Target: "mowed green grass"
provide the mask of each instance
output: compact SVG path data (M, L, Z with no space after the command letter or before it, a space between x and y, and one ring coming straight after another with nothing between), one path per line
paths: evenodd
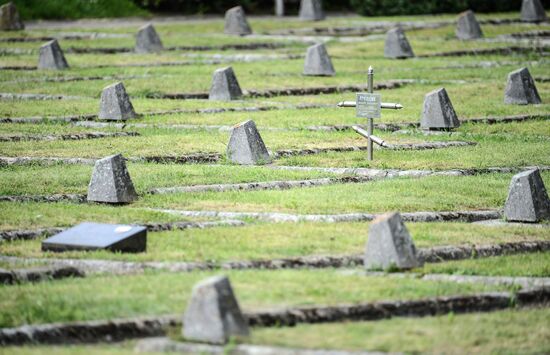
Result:
M215 272L170 273L148 272L142 275L110 276L93 276L82 279L67 279L51 282L0 286L0 295L3 301L0 307L0 327L10 327L30 324L85 320L117 318L136 316L172 314L183 313L190 297L192 286L197 282L209 276L220 274L220 270ZM345 303L371 302L381 300L415 299L438 296L471 293L506 289L500 286L466 285L444 282L428 282L411 279L391 279L343 273L341 270L280 270L276 271L223 271L230 278L236 295L243 309L250 310L319 304L331 305Z
M207 92L214 69L231 64L244 91L251 90L365 84L368 65L375 66L375 82L408 79L413 81L397 89L380 91L384 102L399 102L406 107L400 111L384 111L380 123L419 122L425 94L445 86L460 119L517 115L549 115L550 86L547 81L550 66L544 55L532 51L522 54L391 60L383 58L384 36L328 41L327 46L337 72L334 77L303 77L303 59L280 59L246 63L224 59L222 55L304 55L308 42L260 37L241 37L221 35L222 19L156 23L165 46L221 45L279 41L286 46L275 50L171 51L155 55L119 54L111 55L66 53L71 69L64 71L1 71L0 92L53 94L79 96L71 100L1 100L0 117L55 117L97 113L102 87L123 80L137 112L145 115L127 123L213 125L230 126L248 119L254 119L269 150L366 145L366 141L353 132L309 132L309 126L366 123L356 118L354 110L329 107L297 110L292 107L301 104L334 105L339 101L355 99L352 92L320 95L249 98L232 102L147 99L148 94ZM164 209L305 213L365 213L502 209L512 174L486 174L474 176L401 179L290 190L158 195L147 195L150 188L204 184L307 179L336 176L328 173L234 166L222 159L220 166L129 163L128 168L141 199L124 207L96 204L0 202L0 230L69 227L84 221L112 223L137 223L209 220L159 212ZM465 315L302 326L276 329L253 329L253 343L298 347L440 353L485 352L548 353L548 311L536 309ZM39 240L0 243L0 254L25 258L66 258L174 262L180 261L217 262L363 253L370 223L264 223L248 219L246 226L183 230L148 234L148 252L136 254L97 252L41 253ZM0 287L0 327L57 322L182 313L195 283L220 271L183 273L147 272L137 275L97 275L86 278ZM397 133L375 132L391 144L456 140L477 142L477 146L424 151L390 151L376 148L374 162L366 161L366 152L331 153L277 159L273 165L415 169L447 169L507 166L550 165L550 125L546 119L492 125L464 123L454 134L427 136L415 131ZM359 265L356 269L223 271L230 277L240 303L245 310L303 305L352 303L385 300L401 300L514 289L506 287L366 276ZM216 131L125 127L122 131L138 131L141 137L52 142L34 141L0 143L0 156L101 157L121 152L127 157L215 152L223 154L230 134ZM406 223L418 249L443 245L479 245L550 239L549 229L532 226L487 226L463 223ZM0 195L35 195L61 193L86 193L92 165L32 165L0 167ZM424 265L413 272L476 275L549 276L547 252ZM455 20L455 15L386 18L330 17L322 23L302 22L295 19L250 18L255 34L291 29L362 26L372 21L426 21ZM446 51L507 47L514 43L455 40L453 24L436 29L406 31L416 55ZM85 28L30 30L20 33L0 33L0 37L56 35L63 31L115 33L125 37L60 42L63 48L133 47L136 23L108 26L88 23ZM502 101L508 73L526 65L536 80L543 104L525 106L505 105ZM120 128L89 128L49 122L42 124L0 124L0 135L53 135L94 131L117 132ZM118 346L5 348L1 352L130 352L133 341ZM3 49L33 50L32 54L0 56L0 65L36 65L39 43L3 43ZM482 25L487 38L523 31L550 30L549 25L513 24L500 26ZM262 106L280 109L260 112L190 113L151 115L151 111L216 108L246 108ZM165 62L210 60L221 53L224 63L158 66ZM518 14L478 14L478 18L518 18ZM0 267L13 268L42 265L0 262ZM82 78L101 77L93 80L55 82L50 80ZM116 67L125 64L151 64L143 67ZM550 187L550 174L544 171L543 180ZM269 128L292 129L276 132Z
M523 254L507 256L486 258L448 262L439 264L428 264L419 270L419 272L428 273L443 273L465 275L504 276L550 277L550 253L546 252L542 253ZM546 231L545 235L549 235L549 231Z
M273 328L253 328L251 338L243 342L261 345L317 349L345 349L361 351L389 351L417 353L418 352L459 354L464 352L481 353L547 353L550 349L550 345L547 340L550 335L547 319L550 315L550 311L544 307L530 309L516 309L500 311L490 313L449 315L421 318L397 318L373 322L354 322L308 325L299 325L295 327ZM6 353L21 355L49 352L60 354L134 354L135 340L121 343L105 345L39 346L13 347L4 348ZM229 350L233 345L227 345Z
M251 224L239 227L217 227L205 229L191 229L179 231L148 233L146 253L114 253L103 251L53 253L41 251L41 239L29 241L17 241L0 244L0 253L4 255L35 258L63 258L100 259L124 261L217 262L244 260L260 260L318 255L346 255L363 253L368 239L369 223L344 223L331 224L305 223ZM416 247L423 248L446 245L483 245L546 240L550 239L550 229L526 226L512 227L505 226L501 227L486 226L464 223L406 223ZM430 264L416 271L420 272L465 273L482 274L486 272L506 275L507 273L528 276L548 274L548 259L546 254L530 254L519 256L458 262L439 264Z
M532 309L514 309L488 313L447 315L421 318L397 318L372 322L352 322L309 325L299 325L295 327L273 328L254 328L252 335L252 342L258 344L267 344L288 347L327 349L343 349L359 351L373 351L416 353L442 353L451 354L474 353L519 353L526 354L547 353L550 349L550 328L548 322L550 312L549 308L534 308Z
M359 212L368 213L375 213L393 211L407 212L422 211L442 211L502 209L506 200L511 174L484 174L472 176L434 176L422 178L400 178L357 184L341 184L283 191L278 190L241 192L236 191L195 193L185 193L161 195L147 195L135 205L167 209L266 212L282 212L302 214L323 214ZM550 176L546 171L541 174L548 187Z
M300 214L376 213L395 211L405 212L426 211L448 211L502 209L506 200L511 174L483 174L474 176L434 176L422 178L400 178L356 184L339 184L316 187L285 190L208 192L200 193L179 193L158 195L142 194L138 202L125 206L112 206L97 204L48 203L22 203L4 202L0 203L0 209L4 217L1 226L6 229L30 227L68 225L89 216L105 221L122 223L173 220L179 218L176 212L172 217L162 213L150 211L151 208L158 209L246 212L280 212ZM79 179L67 179L67 186L74 186L71 189L57 192L79 192L84 193L88 178L85 170L81 170ZM20 185L12 184L6 193L18 195L32 194L32 178ZM36 184L38 192L47 194L51 191L47 186L49 179ZM138 191L145 191L149 183L137 181ZM549 183L549 174L543 171L542 176L547 186ZM75 178L80 171L75 169ZM166 181L164 177L158 181Z

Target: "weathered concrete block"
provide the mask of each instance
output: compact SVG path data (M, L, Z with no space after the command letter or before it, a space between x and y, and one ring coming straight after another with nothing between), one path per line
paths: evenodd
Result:
M547 20L546 12L540 1L541 0L523 0L521 10L521 20L525 22L542 22Z
M386 35L384 54L385 57L390 58L399 59L403 59L413 57L415 56L406 36L405 33L401 27L397 27L388 31Z
M420 127L423 129L450 129L460 127L460 122L446 91L443 87L428 93L425 97Z
M191 340L219 344L225 344L232 337L247 337L249 333L248 323L242 314L228 278L224 276L216 276L207 279L194 286L191 298L183 317L183 329L182 333L185 338Z
M42 241L42 250L47 251L62 252L74 250L107 250L115 252L132 252L134 253L146 251L147 231L145 227L138 226L107 224L93 223L85 222Z
M458 19L456 31L456 35L458 39L465 40L478 39L483 37L483 33L473 11L469 10L460 14Z
M227 158L232 162L244 165L252 165L270 163L271 159L264 143L253 120L248 120L233 127L230 139L227 148Z
M335 71L332 64L330 56L328 54L324 44L320 43L312 46L307 49L303 73L304 75L313 76L331 76L335 75Z
M538 222L545 219L550 219L550 201L543 181L541 177L539 169L533 169L516 174L512 179L510 184L509 191L504 210L505 219L509 221L528 222Z
M61 70L69 68L69 66L65 58L62 50L59 45L57 40L53 40L46 43L40 47L38 69L48 69Z
M319 21L325 19L325 15L322 6L322 0L301 0L300 5L299 16L300 20L311 21Z
M137 116L134 110L133 106L122 82L118 82L104 88L101 96L100 103L99 119L108 120L124 120L134 118Z
M96 161L88 189L87 200L89 201L109 203L129 203L137 200L138 196L126 167L125 160L121 154L110 156Z
M245 13L241 6L236 6L226 11L225 16L225 26L224 31L226 34L239 35L247 35L252 34L252 30L247 21Z
M13 2L8 2L0 7L0 30L8 31L11 30L23 30L25 26L21 20L17 8Z
M139 29L136 38L135 52L139 53L151 53L160 52L164 49L161 40L152 24L147 24Z
M416 249L408 231L399 213L392 213L380 216L372 222L369 228L368 240L365 253L364 264L367 270L374 270L395 268L400 269L407 269L422 266L423 262L417 257Z
M209 94L209 100L226 101L234 100L238 99L242 97L242 92L239 84L235 74L231 66L224 68L218 69L213 73L212 83Z
M529 70L526 68L522 68L509 73L507 83L505 90L504 103L509 104L523 105L532 104L541 104L542 102L534 81L530 74Z

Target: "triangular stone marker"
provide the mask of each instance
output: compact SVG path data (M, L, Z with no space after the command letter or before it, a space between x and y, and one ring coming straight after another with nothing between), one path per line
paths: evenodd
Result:
M416 248L408 231L399 213L391 213L380 216L373 221L369 227L368 238L364 260L364 264L367 270L385 270L394 268L399 269L409 269L422 266L423 262L417 256Z
M132 202L138 199L133 183L126 167L125 160L121 154L110 156L96 161L88 189L87 200L95 202L111 203L115 204L128 203Z
M324 44L320 43L312 46L307 49L305 61L303 74L309 76L331 76L335 75L335 71L330 58L328 54Z
M323 9L321 0L301 0L300 4L299 15L299 20L310 21L319 21L325 19L325 15Z
M106 87L103 89L100 101L100 109L98 117L103 120L124 120L134 118L137 116L134 110L133 106L122 82L119 82Z
M483 33L473 11L469 10L464 12L460 15L458 19L456 31L456 35L458 39L465 40L478 39L483 37Z
M538 168L522 172L513 176L509 187L509 191L504 210L505 219L509 221L528 222L539 222L542 220L550 220L550 201L543 181Z
M388 31L386 35L385 45L384 52L384 56L387 58L401 59L410 58L415 56L411 46L405 34L404 30L400 27L396 27Z
M227 149L227 157L231 162L243 165L253 165L271 163L271 158L253 120L248 120L233 127Z
M69 66L65 58L62 50L59 45L57 40L53 40L46 43L40 47L38 69L46 69L61 70L69 68Z
M146 251L147 231L146 227L124 225L102 224L85 222L51 237L42 242L42 250L47 251L62 252L76 250L107 250L115 252L132 252L134 253Z
M209 100L224 101L236 100L242 97L242 92L239 84L235 74L232 67L227 67L218 69L213 73L212 83L209 94Z
M228 34L237 35L247 35L252 34L251 28L246 18L245 12L241 6L236 6L226 11L225 16L225 22L224 33Z
M541 0L523 0L521 10L521 20L525 22L540 22L547 21L547 18L545 10L540 1Z
M529 70L526 68L522 68L509 73L505 91L504 104L511 104L522 105L533 104L541 104L542 102L534 81L530 74Z
M218 344L224 344L228 342L231 337L245 337L249 336L249 330L247 322L242 313L233 292L229 279L224 276L216 276L207 279L195 285L193 289L191 299L185 312L183 318L183 326L182 335L188 340Z
M136 42L135 51L138 53L150 53L161 52L163 49L163 45L152 23L144 26L139 29L136 38Z
M23 30L25 27L23 23L20 18L17 8L13 2L8 2L0 7L0 30L8 31L11 30Z
M460 122L454 109L450 99L445 89L441 88L426 94L423 106L422 116L420 125L422 129L428 130L431 129L450 129L460 127Z

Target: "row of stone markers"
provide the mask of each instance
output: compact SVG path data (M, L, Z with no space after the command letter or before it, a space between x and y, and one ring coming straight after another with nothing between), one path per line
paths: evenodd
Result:
M250 330L237 301L229 280L226 276L215 276L196 284L192 291L191 299L183 316L183 324L182 335L186 340L217 344L225 344L232 338L241 339L250 336ZM368 271L389 270L406 270L422 266L423 261L418 255L413 241L399 213L391 213L379 217L371 223L368 233L368 239L364 256L364 266ZM550 219L550 201L538 170L531 170L515 175L512 181L505 209L507 219L534 222L544 219Z
M550 218L550 202L539 169L532 169L515 175L512 179L504 209L504 218L508 221L536 223ZM122 155L118 154L96 161L88 188L87 201L112 204L125 204L134 202L138 196ZM373 247L367 246L367 255L372 254L365 263L371 266L375 264L384 269L391 264L399 268L414 267L415 253L414 245L404 227L400 226L401 219L394 216L388 219L387 226L377 227L377 223L373 224L373 230L369 232L369 244L375 243ZM120 227L121 226L101 227L105 225L90 224L92 225L80 225L45 240L42 245L43 250L61 251L85 249L86 232L91 228L103 228L109 231L114 230L117 239L108 238L101 241L104 249L115 251L142 252L146 251L146 230ZM253 121L248 121L234 127L227 149L227 158L238 164L257 164L270 162L270 156ZM396 246L400 246L407 262L402 262L389 258L386 251ZM382 237L379 242L375 235L389 233L393 238ZM97 239L91 239L95 243L91 249L98 249ZM381 258L388 261L379 265ZM392 253L393 256L401 258L400 254ZM119 240L124 235L128 240Z
M185 340L216 344L225 344L232 339L241 340L250 336L250 331L247 321L240 308L229 279L225 276L215 276L200 282L194 286L191 297L183 316L182 336ZM419 256L413 241L399 213L391 213L379 217L371 223L368 233L368 238L364 255L364 266L368 271L389 270L406 270L422 266L424 261ZM505 213L509 213L511 220L519 220L532 222L545 218L550 218L550 202L538 170L533 170L517 174L512 180L509 196L506 203Z
M443 87L427 94L424 101L420 127L424 129L450 129L459 127L460 123L447 92ZM119 82L106 87L101 94L99 120L125 120L137 117L136 113L123 84ZM530 104L541 104L541 99L534 81L527 68L522 68L509 74L505 90L504 101L507 104L525 105ZM209 100L226 101L241 99L243 94L234 71L231 67L216 69L213 75L209 96ZM304 75L334 75L334 70L330 59L322 43L308 48L304 69ZM40 67L53 67L57 68L66 67L67 63L59 46L55 40L40 48Z

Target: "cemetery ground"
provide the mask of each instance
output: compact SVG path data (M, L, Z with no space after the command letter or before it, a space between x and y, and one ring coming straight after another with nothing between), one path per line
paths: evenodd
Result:
M330 16L323 22L304 22L293 18L249 17L254 34L240 37L223 34L223 19L152 19L166 50L155 54L133 54L136 30L149 21L120 19L30 23L24 31L0 32L0 268L14 270L69 265L81 270L84 276L33 282L21 281L0 286L0 326L7 335L10 328L76 322L169 317L156 332L180 341L181 316L190 298L193 285L211 275L228 275L242 309L248 316L274 309L300 315L303 309L385 303L475 297L469 307L450 309L434 301L435 309L422 313L388 311L378 318L349 318L297 317L296 324L262 324L252 327L250 339L233 341L225 347L228 352L240 343L303 349L398 352L461 353L481 352L550 353L548 293L550 273L550 223L505 223L502 214L512 176L528 167L539 166L545 186L550 187L550 100L549 23L531 24L516 22L518 14L479 14L485 38L468 42L455 39L455 15L377 18ZM48 236L85 221L148 225L146 253L115 253L107 251L43 252L40 243ZM409 271L366 272L361 262L373 216L399 210L416 246L428 262ZM94 160L120 153L124 156L139 199L131 204L113 205L85 202ZM5 353L131 353L144 332L130 331L123 336L59 337L0 348ZM350 128L367 120L356 118L354 109L336 107L337 102L355 100L355 92L366 91L367 67L375 67L375 92L382 94L382 101L403 104L404 110L384 110L375 123L375 134L396 149L375 146L374 161L367 161L366 140ZM232 126L253 119L274 162L255 166L234 165L224 156ZM462 124L458 129L428 134L418 128L425 94L444 86ZM122 80L139 117L122 122L97 120L102 88ZM524 66L529 68L543 102L538 105L508 105L503 102L507 74ZM245 94L241 100L223 102L207 100L214 70L231 65ZM317 41L324 41L337 74L331 77L302 76L306 48ZM402 21L416 57L406 60L384 59L384 32ZM49 38L57 38L71 68L62 71L36 70L39 47ZM545 302L528 302L524 293L534 285L545 286ZM436 149L414 149L443 142L450 144ZM302 181L301 187L288 186L293 181ZM334 28L349 28L335 36ZM276 182L258 187L259 182Z

